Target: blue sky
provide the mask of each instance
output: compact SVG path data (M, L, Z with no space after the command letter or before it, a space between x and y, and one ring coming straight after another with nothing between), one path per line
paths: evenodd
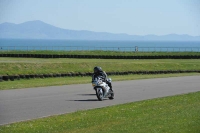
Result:
M19 24L28 21L36 20L40 20L49 24L62 28L76 30L87 30L99 32L126 33L132 35L143 35L154 34L158 35L175 34L187 34L195 36L200 36L200 0L0 0L0 23L9 22Z

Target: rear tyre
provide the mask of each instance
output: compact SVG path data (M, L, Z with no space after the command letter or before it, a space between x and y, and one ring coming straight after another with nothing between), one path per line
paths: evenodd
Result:
M115 99L114 98L114 92L115 91L111 90L110 89L111 95L110 97L107 97L111 100Z

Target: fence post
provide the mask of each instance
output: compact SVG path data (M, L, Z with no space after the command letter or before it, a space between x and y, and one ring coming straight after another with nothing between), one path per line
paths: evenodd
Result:
M135 52L139 51L138 50L138 46L135 46Z

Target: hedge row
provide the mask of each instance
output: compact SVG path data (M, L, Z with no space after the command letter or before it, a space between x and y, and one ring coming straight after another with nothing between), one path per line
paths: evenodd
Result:
M39 74L23 75L10 75L0 76L0 81L11 81L23 79L41 78L58 77L67 77L84 76L92 76L92 73L66 73L62 74ZM135 71L119 72L108 72L106 73L110 76L111 75L120 75L137 74L165 74L182 73L200 73L200 70L175 70L175 71L170 70L167 70L163 71Z
M200 55L161 55L155 56L157 55L151 56L123 56L107 55L57 55L41 54L0 54L0 57L17 57L34 58L86 58L93 59L91 58L96 59L200 59Z

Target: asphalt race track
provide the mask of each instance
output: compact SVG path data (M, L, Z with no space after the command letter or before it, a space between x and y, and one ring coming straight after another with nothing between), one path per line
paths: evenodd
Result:
M200 76L189 76L187 77L166 78L152 79L139 80L123 81L113 82L113 88L115 92L115 99L111 100L97 101L96 97L95 92L92 88L91 84L67 85L63 86L59 86L36 88L23 89L9 90L4 90L0 91L0 125L21 121L45 117L52 115L67 113L72 112L79 110L83 110L108 106L113 105L120 104L154 98L167 96L187 93L200 91Z

